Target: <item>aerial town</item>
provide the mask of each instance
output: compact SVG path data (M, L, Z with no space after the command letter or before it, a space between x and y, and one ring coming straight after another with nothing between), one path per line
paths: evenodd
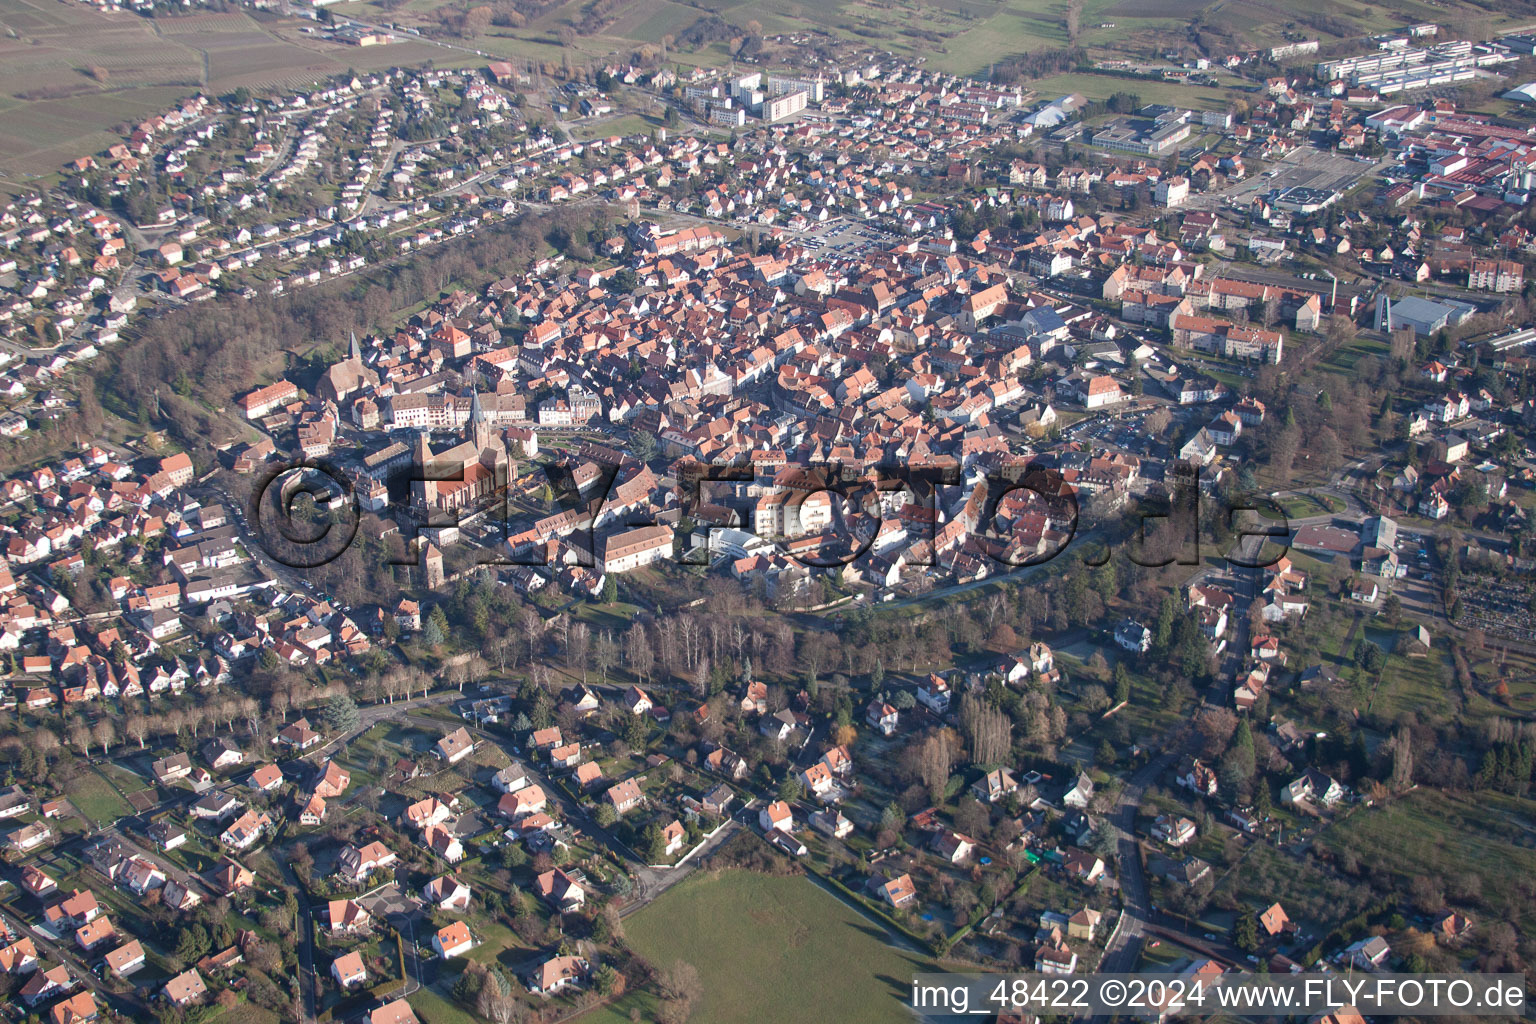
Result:
M1455 20L1426 4L1379 3L1370 31L1321 14L1247 47L1207 24L1120 37L1121 6L1068 4L1058 51L997 42L978 70L956 71L947 31L899 52L787 5L673 11L659 43L619 3L447 5L358 2L0 0L0 86L43 22L194 35L237 20L361 66L221 89L189 87L38 172L0 167L0 967L7 1019L52 1024L563 1024L913 1021L906 988L919 973L1227 975L1522 973L1536 952L1536 279L1536 8ZM1298 1017L1325 1024L1389 1020L1360 1007Z

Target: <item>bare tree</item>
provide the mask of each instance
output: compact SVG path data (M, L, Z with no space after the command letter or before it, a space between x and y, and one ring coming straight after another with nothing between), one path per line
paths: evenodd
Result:
M918 773L924 785L935 800L943 794L948 784L955 757L956 746L953 734L947 729L938 729L924 740L918 751Z
M145 740L150 731L148 719L140 714L129 714L125 720L125 731L127 736L137 741L141 751L145 748Z
M691 1015L693 1008L703 991L697 969L687 962L679 960L662 972L658 980L664 1002L657 1019L664 1024L683 1024Z
M654 665L654 654L646 628L642 623L634 623L626 634L626 660L631 672L635 674L642 684L647 683Z
M530 606L525 606L519 618L528 647L528 658L531 662L534 658L537 641L542 636L544 628L543 620L537 611Z
M608 672L618 661L618 647L610 631L604 631L593 644L592 651L592 661L599 671L601 682L606 685Z
M973 762L980 765L995 764L1005 760L1011 747L1011 722L1007 715L975 694L967 694L961 702L961 719L962 727L971 745Z
M87 757L93 740L90 730L83 722L76 722L67 731L67 739L70 745L76 748L82 757Z
M106 755L111 744L117 740L116 730L110 720L104 718L97 721L92 729L92 735L102 750L103 755Z
M567 667L574 667L579 664L583 683L587 682L588 657L591 647L591 629L585 622L577 622L567 630Z
M33 747L45 760L56 752L61 746L59 738L52 730L45 728L37 728L30 733L30 742Z
M1203 740L1203 752L1206 757L1216 757L1225 749L1237 727L1237 716L1230 709L1213 707L1202 711L1196 720L1196 727Z
M257 732L260 720L260 711L258 702L254 698L247 697L240 699L240 714L246 720L248 731L253 735Z

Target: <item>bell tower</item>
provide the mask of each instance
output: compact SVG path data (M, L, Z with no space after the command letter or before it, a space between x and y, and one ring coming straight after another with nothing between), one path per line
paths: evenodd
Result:
M473 391L465 436L473 445L477 453L483 451L492 445L494 433L481 405L478 391Z

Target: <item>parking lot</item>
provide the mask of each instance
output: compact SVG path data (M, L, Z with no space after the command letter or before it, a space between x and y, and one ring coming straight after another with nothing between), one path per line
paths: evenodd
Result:
M1222 193L1223 201L1243 206L1255 196L1275 190L1298 187L1344 192L1353 187L1367 174L1373 173L1376 163L1370 159L1304 146L1272 164L1270 168L1261 174L1249 177Z
M893 236L870 225L838 217L800 232L786 232L813 254L834 254L845 257L859 255L873 248L883 248L889 245Z

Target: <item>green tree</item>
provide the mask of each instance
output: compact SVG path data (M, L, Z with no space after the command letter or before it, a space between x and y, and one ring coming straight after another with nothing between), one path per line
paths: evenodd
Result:
M178 938L175 954L179 960L190 963L199 959L211 949L211 940L206 929L200 924L193 924L182 930Z
M356 728L359 722L359 711L355 702L349 695L339 694L329 698L323 706L321 716L327 730L332 733L344 733Z
M1106 824L1102 826L1093 833L1090 840L1090 846L1093 853L1107 860L1115 856L1118 847L1118 837L1113 827Z
M644 830L642 841L648 863L655 864L661 863L666 855L666 841L662 829L658 823L653 821Z
M1129 671L1123 662L1116 664L1113 675L1114 685L1114 703L1119 705L1128 701L1131 693L1131 679Z
M658 449L656 439L653 434L645 431L638 431L630 438L629 451L641 462L649 462L656 457Z
M624 741L633 749L640 750L645 746L648 733L647 724L644 715L626 715L622 728L621 734Z
M1235 924L1233 930L1233 942L1241 950L1246 953L1254 953L1258 948L1259 942L1257 926L1254 916L1251 912L1241 912Z

